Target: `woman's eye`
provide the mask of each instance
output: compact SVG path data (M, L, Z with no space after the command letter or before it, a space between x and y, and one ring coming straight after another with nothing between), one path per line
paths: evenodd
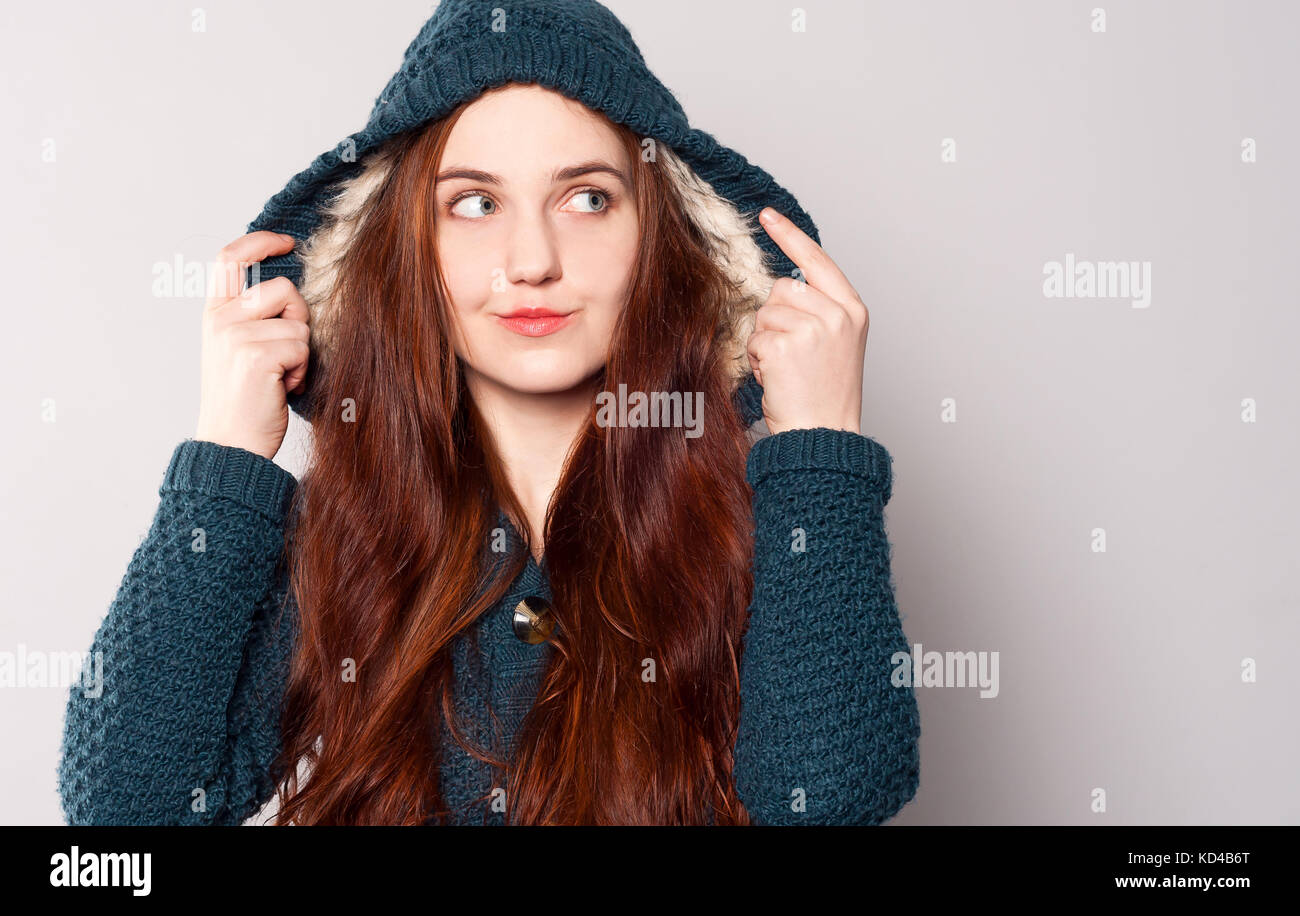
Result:
M570 200L584 203L592 209L585 209L580 212L600 212L608 206L607 195L600 191L594 190L587 190L578 193ZM598 200L598 204L592 202L593 199Z
M494 211L495 204L491 199L481 194L469 194L457 200L452 207L452 212L456 215L471 219L475 219ZM475 213L472 208L467 212L461 209L463 205L476 199L484 202L480 206L481 212Z
M449 209L454 215L473 220L495 213L497 206L491 198L483 194L469 193L453 201ZM603 212L610 204L611 196L602 191L592 189L580 192L569 199L570 204L577 202L579 212L596 213ZM476 206L473 201L481 201Z

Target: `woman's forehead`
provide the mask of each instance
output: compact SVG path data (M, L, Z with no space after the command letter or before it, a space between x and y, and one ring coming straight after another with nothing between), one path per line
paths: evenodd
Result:
M617 130L602 115L561 94L536 85L512 85L484 94L461 113L447 139L440 172L453 168L466 168L489 172L512 180L549 181L562 169L587 161L603 160L626 173L628 156Z

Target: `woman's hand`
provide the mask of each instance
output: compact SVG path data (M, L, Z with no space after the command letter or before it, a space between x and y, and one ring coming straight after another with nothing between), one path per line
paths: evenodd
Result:
M256 284L241 293L244 268L271 255L283 254L293 249L293 237L268 231L256 231L238 238L220 251L215 272L210 279L203 319L200 413L194 439L239 447L273 460L287 431L289 412L286 394L305 384L309 351L309 312L306 302L291 281L281 276Z
M757 380L764 390L762 408L767 427L773 434L791 429L825 427L859 433L862 401L862 374L869 323L868 309L848 281L824 250L795 224L769 207L760 212L760 221L771 238L800 270L806 283L788 276L777 279L764 305L758 309L755 328L748 341L748 355Z

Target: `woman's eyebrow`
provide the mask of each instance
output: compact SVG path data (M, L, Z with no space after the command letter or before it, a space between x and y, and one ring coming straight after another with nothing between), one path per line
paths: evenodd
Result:
M557 183L593 173L608 173L619 181L626 187L630 187L629 180L623 171L601 160L594 160L555 170L552 175L551 183ZM435 183L461 178L481 183L500 186L504 183L500 177L484 171L463 167L455 166L439 173L435 179Z

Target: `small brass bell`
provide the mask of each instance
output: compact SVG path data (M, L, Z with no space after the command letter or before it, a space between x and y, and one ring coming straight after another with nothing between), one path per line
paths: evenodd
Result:
M550 605L542 598L535 596L527 596L516 606L513 617L513 629L516 637L526 643L535 645L546 641L554 629L554 619L550 612Z

